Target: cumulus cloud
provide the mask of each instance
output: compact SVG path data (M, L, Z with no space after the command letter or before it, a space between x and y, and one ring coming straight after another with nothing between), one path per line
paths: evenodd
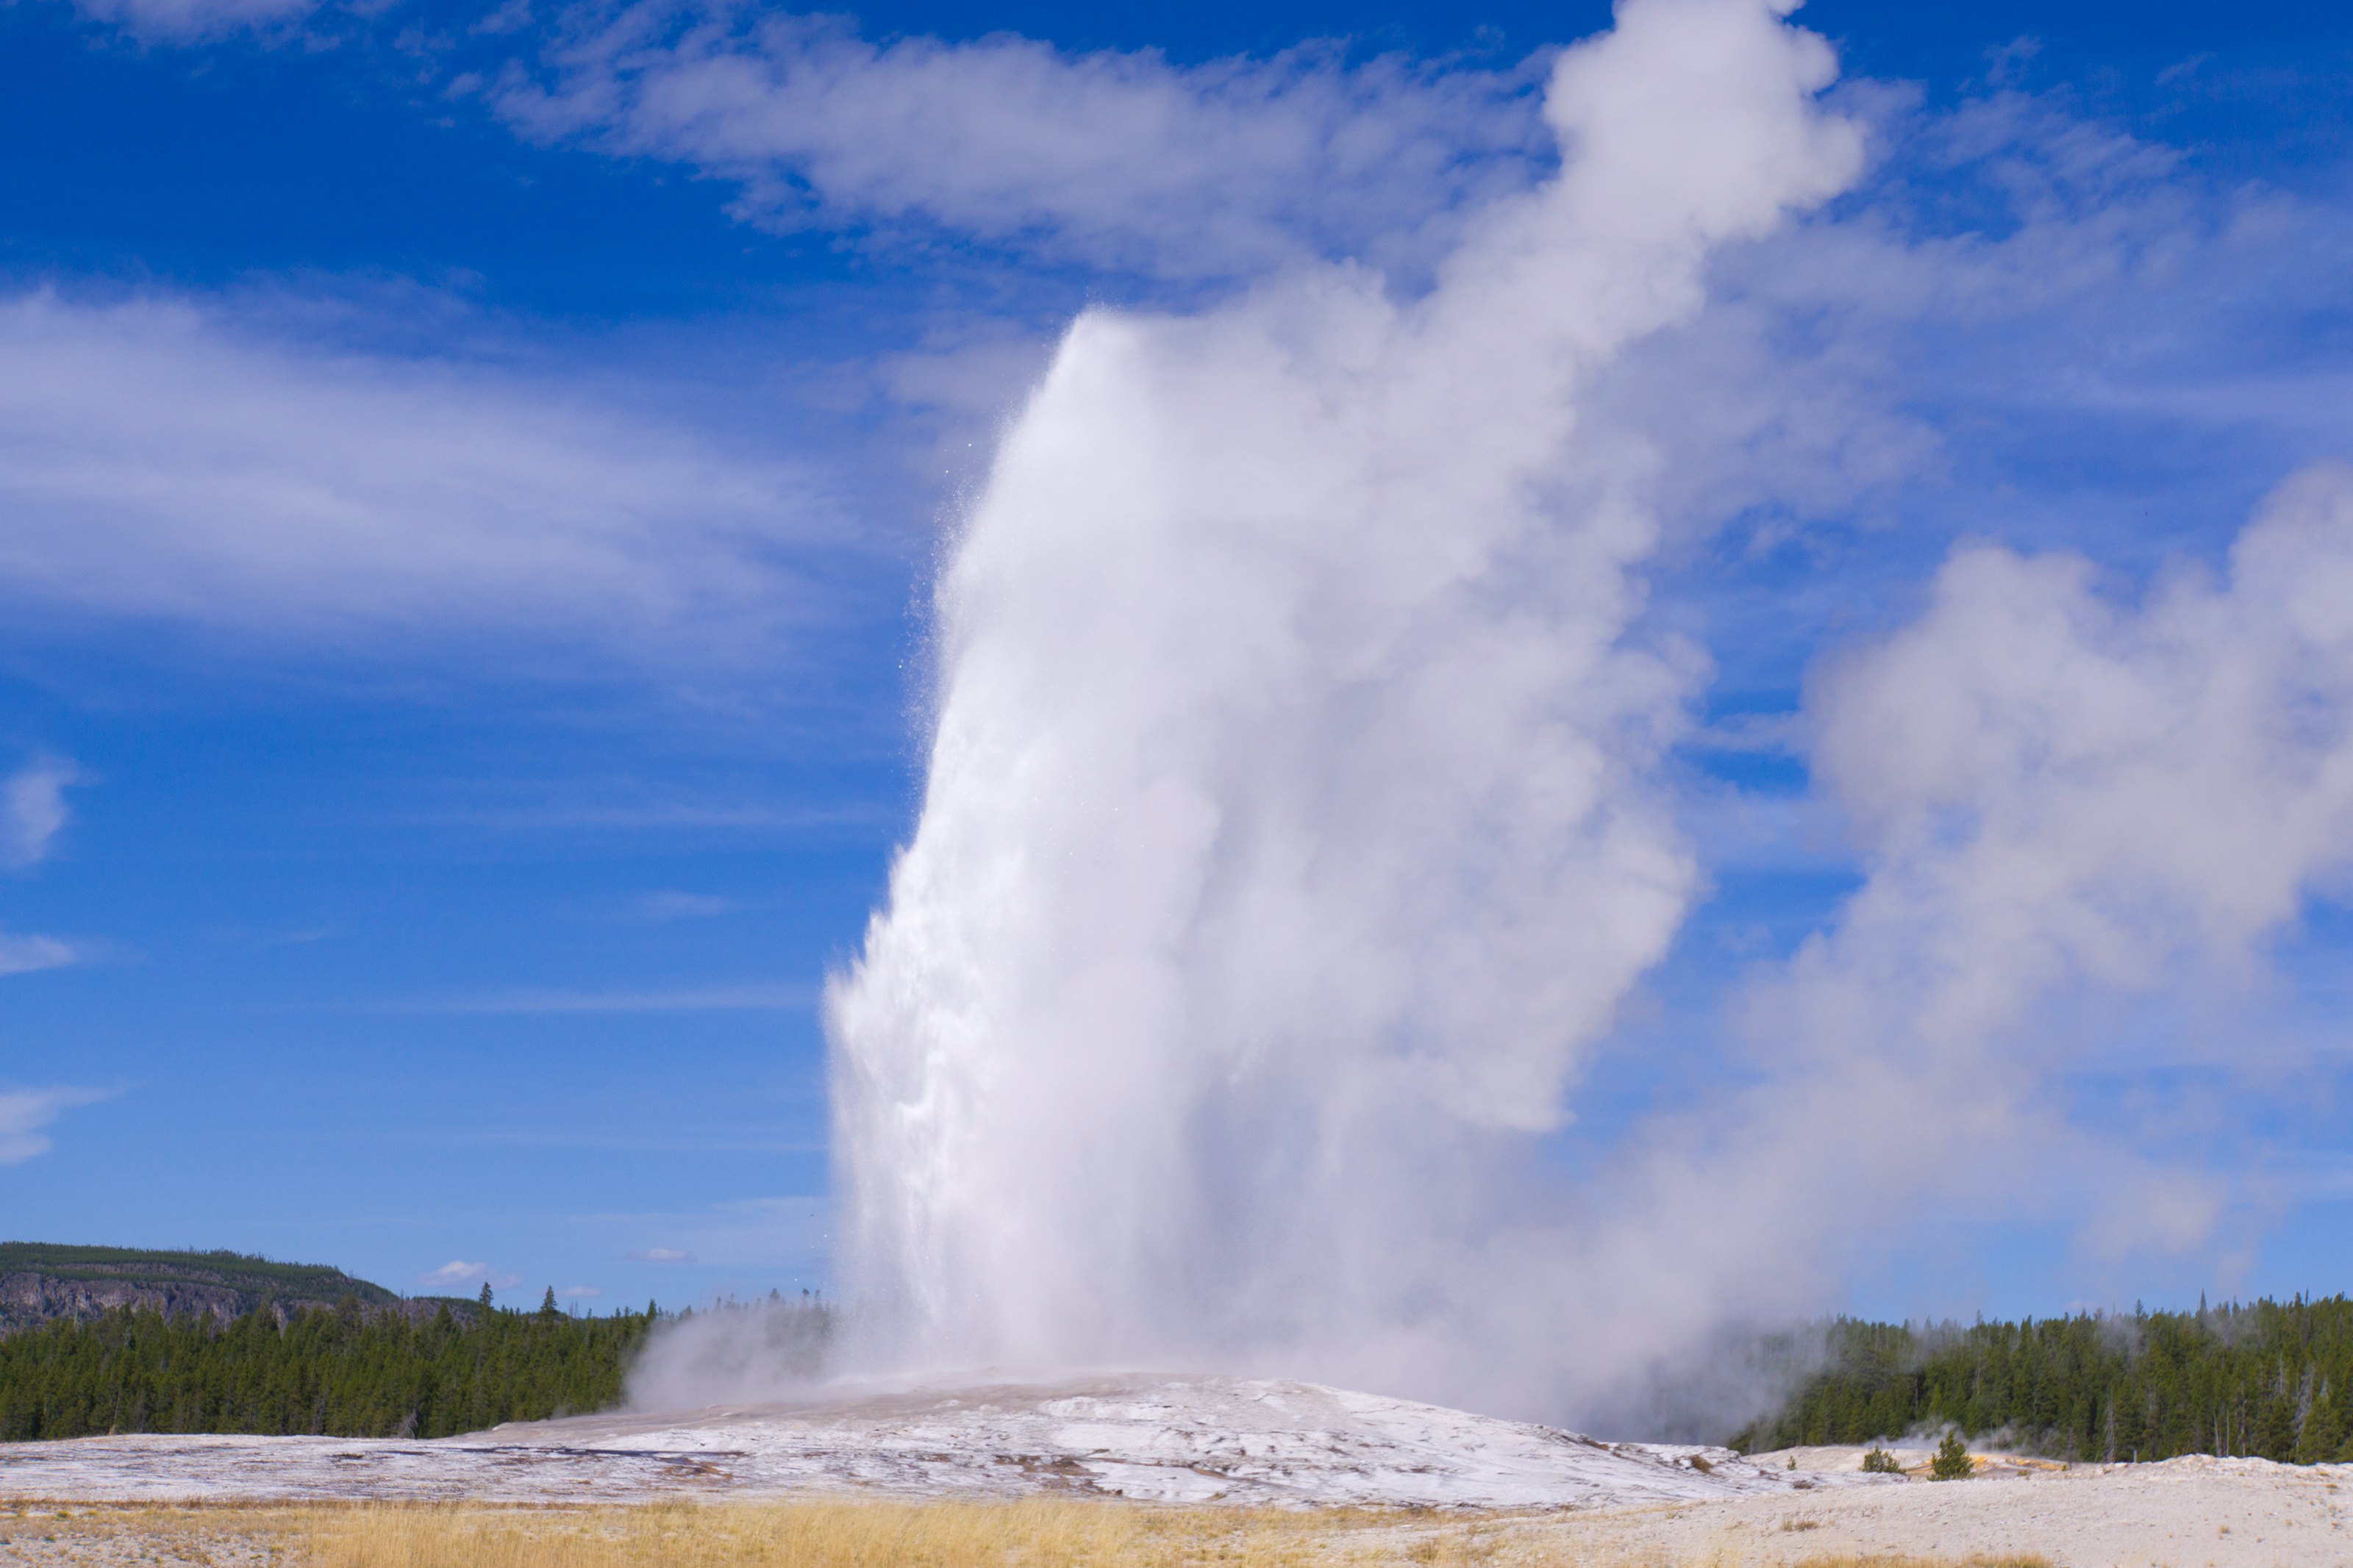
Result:
M53 1141L46 1131L68 1110L111 1098L106 1092L79 1088L54 1087L37 1089L0 1090L0 1164L17 1164L51 1151Z
M490 1264L454 1259L419 1276L416 1283L429 1287L449 1287L487 1284L497 1289L512 1289L521 1283L520 1277L496 1270Z
M67 788L83 778L79 769L68 760L47 756L35 759L0 785L0 862L20 869L35 865L47 858L69 816L64 796Z
M25 608L151 617L251 634L353 639L416 627L512 629L592 639L642 650L689 640L765 639L811 604L780 552L818 531L807 479L775 465L729 459L672 429L530 380L452 362L405 361L305 345L189 299L151 298L98 306L37 292L0 301L0 501L11 521L0 546L0 599Z
M960 44L923 37L874 44L839 17L652 4L582 16L538 79L513 73L493 90L498 110L527 135L582 139L614 153L672 160L742 184L741 213L769 225L916 226L1121 269L1179 278L1246 274L1309 257L1414 245L1419 232L1476 195L1521 181L1546 149L1533 102L1534 68L1482 70L1383 58L1351 66L1337 48L1302 47L1273 58L1176 67L1155 52L1070 52L1005 34Z

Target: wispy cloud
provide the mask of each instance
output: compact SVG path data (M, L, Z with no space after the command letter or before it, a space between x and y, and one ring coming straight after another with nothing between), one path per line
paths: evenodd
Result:
M182 621L235 632L348 641L431 624L559 636L635 650L765 638L815 606L782 552L829 527L810 479L781 465L726 458L691 436L559 388L463 361L398 359L323 345L216 302L160 296L92 305L38 291L0 298L0 502L11 522L0 542L0 598L66 610Z
M61 758L41 755L0 784L0 863L21 869L47 858L69 817L64 791L84 776L72 762Z
M1494 70L1425 66L1390 56L1352 67L1339 46L1304 46L1271 58L1177 67L1155 51L1072 52L1005 34L962 44L919 37L871 43L841 18L641 4L616 13L582 8L538 80L514 71L488 89L493 104L526 135L684 163L741 184L740 215L773 226L874 226L944 229L1095 265L1180 278L1250 274L1311 256L1419 245L1477 193L1522 181L1546 147L1533 94L1541 61Z
M744 907L742 900L729 897L670 890L649 894L638 902L637 910L645 919L659 922L713 918L739 911Z
M216 38L241 29L258 28L267 32L280 30L316 7L316 0L75 0L77 8L94 19L116 25L144 41L183 43Z
M33 1089L0 1090L0 1164L17 1164L48 1152L54 1145L46 1130L68 1110L111 1098L108 1091L61 1086Z
M625 1256L629 1261L668 1264L684 1264L697 1261L695 1255L685 1249L668 1247L650 1247L628 1253Z
M600 1014L723 1011L792 1010L813 1006L817 992L810 986L759 983L687 989L642 991L595 991L546 988L522 988L482 994L391 1004L387 1010L417 1013L470 1015Z
M572 1300L588 1300L599 1298L605 1293L601 1288L581 1285L574 1285L564 1289L558 1293L563 1299Z
M90 950L53 936L35 934L14 934L0 932L0 977L72 966L89 961Z

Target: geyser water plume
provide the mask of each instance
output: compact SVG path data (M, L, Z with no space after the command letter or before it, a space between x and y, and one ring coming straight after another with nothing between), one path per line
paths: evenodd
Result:
M1580 395L1626 344L1698 308L1708 250L1831 195L1857 170L1858 135L1813 103L1834 73L1831 51L1762 0L1628 0L1613 31L1562 56L1546 101L1564 154L1556 178L1480 216L1426 296L1399 303L1366 271L1337 266L1284 277L1198 316L1088 312L1010 429L937 586L935 726L922 816L858 961L828 992L846 1283L902 1367L1138 1365L1262 1370L1547 1415L1615 1374L1623 1345L1569 1342L1547 1290L1576 1260L1514 1171L1561 1117L1577 1059L1678 927L1696 877L1653 773L1699 669L1695 656L1630 635L1654 530L1635 463L1572 458Z

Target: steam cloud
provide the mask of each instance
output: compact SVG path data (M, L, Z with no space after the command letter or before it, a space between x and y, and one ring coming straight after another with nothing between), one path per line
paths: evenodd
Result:
M1586 432L1597 376L1638 340L1697 310L1710 247L1767 232L1856 176L1858 133L1815 105L1833 69L1822 44L1744 0L1630 0L1613 32L1560 58L1545 109L1564 152L1556 178L1478 216L1427 295L1401 304L1363 269L1295 271L1228 307L1187 318L1090 312L1011 428L939 584L935 726L923 815L858 963L828 990L846 1279L879 1358L903 1370L1178 1365L1299 1374L1518 1414L1662 1425L1650 1380L1749 1324L1817 1309L1840 1267L1957 1168L1992 1213L2063 1172L2094 1252L2197 1247L2234 1194L2156 1152L2126 1119L2074 1116L2062 1085L2110 1036L2052 1037L2086 1006L2235 984L2353 852L2353 473L2322 468L2292 479L2240 539L2222 581L2183 568L2130 606L2102 594L2087 562L1970 545L1946 564L1919 620L1821 668L1807 698L1816 781L1846 811L1866 877L1828 927L1749 987L1725 1073L1621 1142L1609 1169L1574 1184L1542 1164L1578 1068L1680 926L1700 881L1662 767L1704 667L1641 629L1657 477Z
M1013 428L938 587L938 701L924 809L859 962L828 993L849 1282L902 1366L1250 1365L1509 1408L1554 1409L1594 1387L1600 1357L1562 1336L1561 1288L1580 1262L1557 1215L1531 1214L1518 1172L1587 1049L1677 929L1696 879L1654 773L1701 669L1693 655L1630 635L1656 524L1627 465L1570 458L1580 395L1629 342L1697 309L1708 250L1830 196L1858 171L1859 136L1812 101L1835 73L1829 49L1756 0L1633 0L1611 33L1561 58L1546 104L1565 153L1557 177L1480 216L1427 296L1401 305L1361 269L1297 272L1202 316L1084 315Z

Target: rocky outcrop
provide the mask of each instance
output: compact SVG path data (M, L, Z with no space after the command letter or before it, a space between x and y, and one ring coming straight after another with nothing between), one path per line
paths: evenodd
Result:
M301 1312L356 1302L363 1311L428 1319L445 1304L438 1299L409 1300L331 1268L284 1264L232 1253L181 1253L0 1243L0 1333L18 1331L61 1319L83 1322L122 1309L156 1312L172 1319L209 1317L224 1324L257 1310L271 1310L282 1323ZM451 1303L460 1316L471 1316L471 1303Z
M0 1273L0 1331L14 1331L60 1318L85 1321L121 1308L153 1311L174 1318L210 1315L227 1323L260 1304L259 1300L226 1283L206 1283L189 1279L143 1280L133 1278L61 1278L38 1272Z

